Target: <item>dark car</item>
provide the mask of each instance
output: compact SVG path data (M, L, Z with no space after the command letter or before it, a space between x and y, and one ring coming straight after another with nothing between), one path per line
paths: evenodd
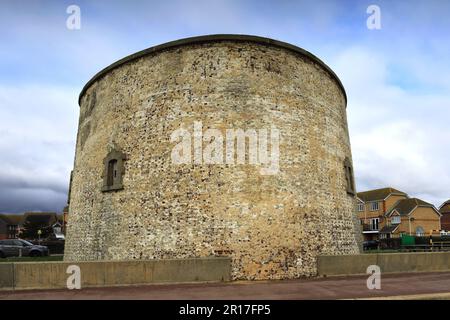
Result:
M377 240L368 240L363 242L363 250L376 249L378 249L379 245L379 241Z
M5 240L0 240L0 258L12 257L21 255L24 256L36 257L41 256L49 256L49 249L45 246L35 245L25 240L19 239L7 239Z

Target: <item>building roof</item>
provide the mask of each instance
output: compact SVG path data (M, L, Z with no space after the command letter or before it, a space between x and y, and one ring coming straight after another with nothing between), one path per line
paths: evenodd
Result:
M399 225L398 224L396 225L387 225L382 228L379 233L389 234L395 231L395 229L397 229Z
M54 223L59 220L56 213L54 212L26 212L23 217L24 222L26 221L38 223L43 223L49 225Z
M389 187L385 188L377 189L357 193L358 198L365 202L371 201L382 200L386 199L389 195L393 194L407 196L407 194L403 192L393 188Z
M441 213L450 213L450 199L446 201L439 207L440 214Z
M394 211L398 212L401 216L409 215L413 209L419 206L425 207L429 207L433 209L439 214L439 213L433 205L420 199L416 198L406 198L408 199L403 199L396 202L396 203L386 214L386 216L390 216Z
M54 212L27 212L22 214L0 214L0 218L4 221L9 225L17 225L22 226L25 221L39 222L49 224L49 225L58 222L63 223L63 214L58 214Z
M4 219L2 220L8 221L8 224L13 225L21 225L23 221L23 215L19 214L0 214Z
M0 214L0 221L1 219L4 223L9 225L10 223L9 219L4 215L2 214Z
M313 54L303 49L288 43L268 38L256 36L237 34L217 34L213 35L209 35L186 38L165 43L143 50L128 56L114 63L97 73L83 88L79 96L79 103L81 106L81 98L92 84L113 70L123 65L136 60L142 57L170 49L188 45L198 44L227 41L238 42L249 42L256 43L267 46L282 48L298 54L309 59L324 69L336 82L341 89L345 99L346 104L347 102L347 98L345 90L340 80L337 76L326 64Z

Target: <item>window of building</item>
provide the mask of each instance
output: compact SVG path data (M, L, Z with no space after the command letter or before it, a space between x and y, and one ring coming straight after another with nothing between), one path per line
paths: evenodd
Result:
M425 235L424 229L420 226L419 225L416 229L416 236L419 236L420 237Z
M107 177L107 184L109 187L113 186L115 181L113 180L117 179L117 163L118 163L117 159L113 159L108 162Z
M401 223L401 219L400 216L393 216L391 219L391 223L394 224L399 224Z
M371 211L375 211L379 210L379 203L377 202L371 202L370 205L370 209Z
M378 230L379 224L379 218L374 218L370 220L370 226L371 230Z
M357 208L358 211L360 212L364 211L364 204L362 203L358 203Z
M354 180L352 163L348 157L346 157L344 161L345 177L346 178L347 192L349 194L354 195L356 194Z
M105 191L110 191L119 190L123 189L123 177L124 171L123 162L125 159L125 155L121 152L116 150L112 150L104 159L104 163L103 186L102 191L107 192Z

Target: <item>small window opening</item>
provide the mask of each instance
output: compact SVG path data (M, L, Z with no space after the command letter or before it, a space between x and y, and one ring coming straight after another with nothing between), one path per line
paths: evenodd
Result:
M349 158L345 158L344 165L346 182L347 184L347 193L353 195L355 195L355 188L354 181L353 170L352 165Z

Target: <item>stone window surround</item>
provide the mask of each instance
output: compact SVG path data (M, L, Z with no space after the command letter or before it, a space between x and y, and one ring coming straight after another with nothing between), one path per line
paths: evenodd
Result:
M347 183L346 190L349 195L353 195L354 196L356 194L355 187L353 169L352 164L349 158L347 156L344 161L344 165L346 181Z
M104 166L103 179L103 183L102 192L115 191L123 189L123 181L124 167L123 162L126 158L125 154L117 150L113 149L114 150L110 151L103 161ZM113 179L113 183L110 183L109 178L113 174L109 171L111 170L110 165L110 161L117 161L116 170L117 168L117 178Z

